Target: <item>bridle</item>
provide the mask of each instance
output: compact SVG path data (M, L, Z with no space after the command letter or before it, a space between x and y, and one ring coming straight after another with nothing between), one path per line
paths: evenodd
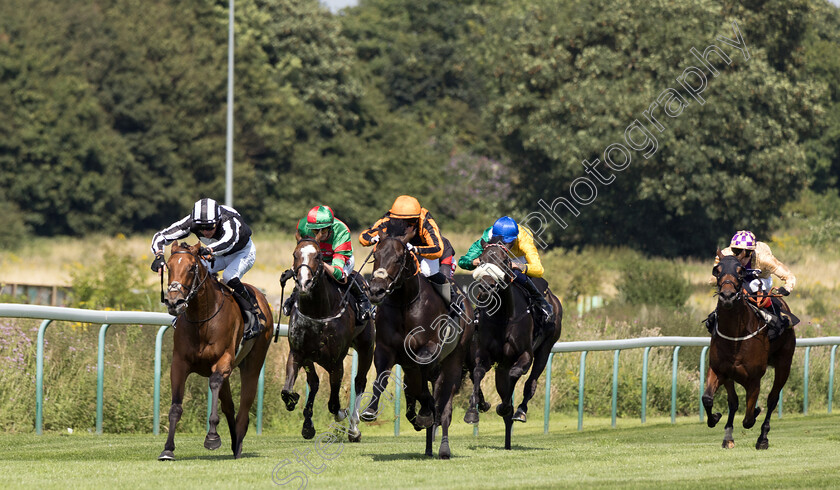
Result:
M194 280L189 290L182 284L178 281L174 281L170 282L166 292L187 292L183 302L188 306L190 301L197 295L203 285L210 276L209 270L205 268L205 275L197 282ZM195 262L190 269L194 278L198 277L199 273L199 264L200 258L191 252L184 250L180 250L171 252L171 255L182 254L188 254L194 258ZM202 320L192 320L187 317L185 308L183 315L184 319L191 323L202 323L208 321L216 316L221 310L226 300L226 295L223 295L223 300L216 311L210 316ZM160 294L163 298L163 289Z
M320 278L321 274L324 269L321 249L319 244L314 238L304 237L297 243L299 244L304 241L313 243L318 253L316 257L317 266L314 270L309 264L302 263L296 267L293 267L294 278L295 284L299 290L303 289L298 278L299 272L301 269L306 268L313 274L312 284L312 288Z
M738 283L730 279L726 279L722 281L718 278L716 295L720 295L721 288L727 284L731 284L736 290L734 301L745 301L745 297L756 297L759 295L752 295L748 293L743 293L744 290L743 285L744 280L742 275L738 275ZM767 327L766 323L755 331L740 337L731 337L724 334L719 331L719 325L716 323L713 334L727 340L737 342L747 340L756 336ZM751 307L750 302L746 302L746 307ZM733 274L725 274L728 275L735 277Z
M508 247L501 243L487 243L483 249L482 256L486 252L492 248L497 248L501 250L505 257L503 267L506 277L508 276L507 272L514 270L511 264L511 259L512 253ZM512 279L508 281L508 284L512 282Z
M408 260L407 258L410 252L405 248L400 261L400 267L396 275L397 276L391 276L385 269L381 267L373 271L373 278L382 279L387 279L390 281L385 290L385 296L390 295L394 290L400 286L402 275L408 268L407 264ZM379 249L377 245L377 249L373 252L375 257ZM418 297L419 295L419 289L418 291Z

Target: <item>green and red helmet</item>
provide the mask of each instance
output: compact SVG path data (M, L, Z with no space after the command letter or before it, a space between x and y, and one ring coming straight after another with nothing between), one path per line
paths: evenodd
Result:
M334 212L329 206L315 206L307 213L307 228L310 230L316 230L330 227L334 222Z

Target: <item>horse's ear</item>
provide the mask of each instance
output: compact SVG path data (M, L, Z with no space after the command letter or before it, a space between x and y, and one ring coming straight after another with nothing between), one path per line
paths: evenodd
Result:
M721 250L719 249L721 248L717 248L716 251L716 255L718 258L719 259L723 259L724 255L723 255Z
M202 245L201 242L199 242L194 245L188 248L192 254L198 254L199 250L200 249Z
M488 244L488 242L482 238L481 240L480 238L480 244L482 249L486 248Z
M402 244L407 244L410 240L416 236L416 228L412 226L411 227L407 227L406 230L405 234L401 239Z
M300 242L302 238L301 233L300 235L300 230L296 230L295 239L296 237L296 242Z

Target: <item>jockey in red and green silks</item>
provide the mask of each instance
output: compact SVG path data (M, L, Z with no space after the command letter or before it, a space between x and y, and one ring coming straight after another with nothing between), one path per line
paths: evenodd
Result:
M299 220L296 235L297 242L304 238L311 238L318 242L321 251L325 269L342 285L349 277L350 292L356 300L357 321L361 323L368 319L371 314L372 307L361 286L365 280L354 271L354 259L350 232L348 226L340 220L335 218L332 208L326 206L314 206L307 215ZM288 316L297 298L296 289L284 304L283 309L284 314Z

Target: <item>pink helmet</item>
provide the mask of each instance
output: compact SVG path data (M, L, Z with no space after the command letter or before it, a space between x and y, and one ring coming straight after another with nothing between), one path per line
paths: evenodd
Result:
M741 230L736 233L731 239L730 248L735 248L751 250L755 250L756 246L756 240L755 236L752 232L745 230Z

